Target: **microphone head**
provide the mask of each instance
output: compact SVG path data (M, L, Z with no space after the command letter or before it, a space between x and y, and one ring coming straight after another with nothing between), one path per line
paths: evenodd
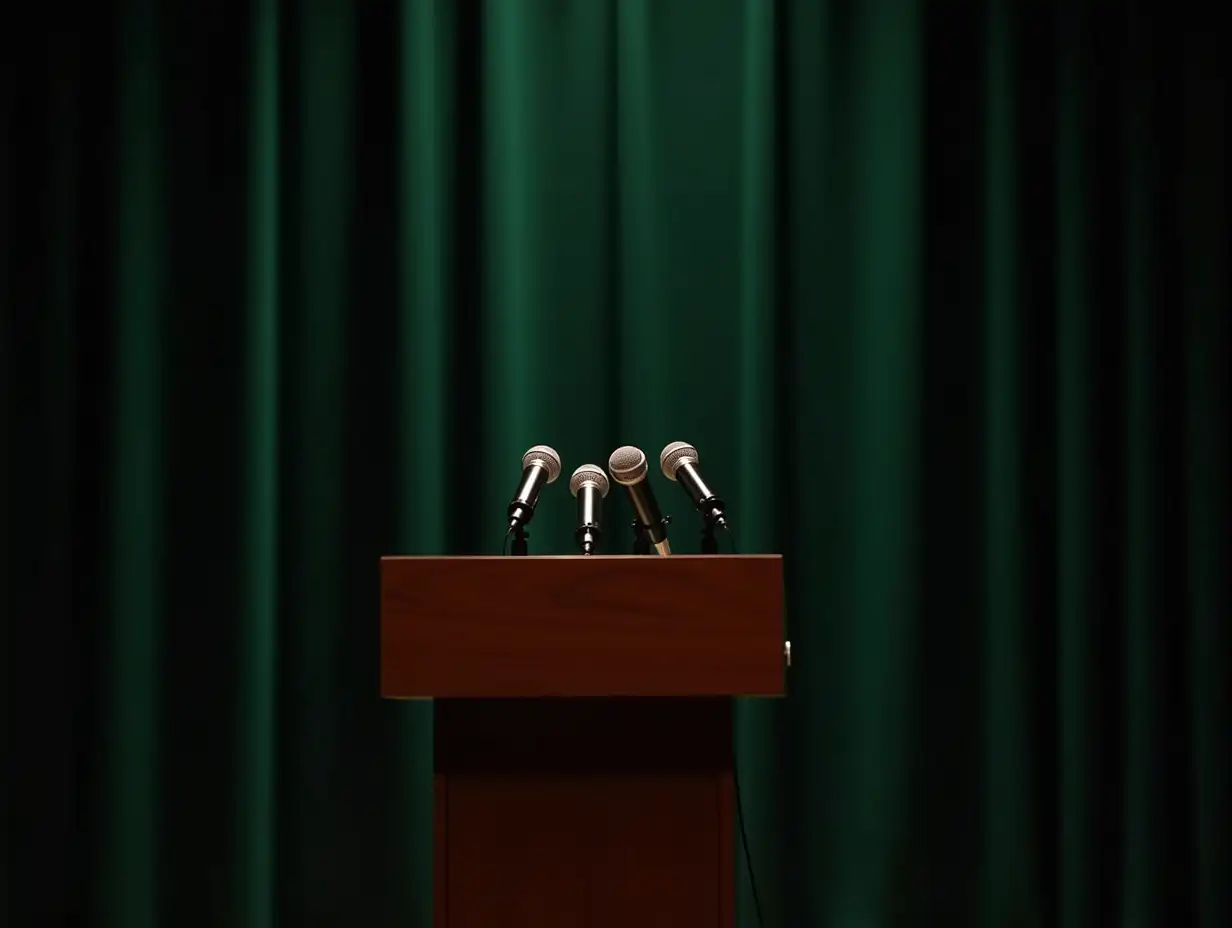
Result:
M635 485L645 479L648 472L648 466L645 454L638 448L631 446L622 446L614 451L609 459L608 469L612 478L616 483L627 486Z
M523 471L533 463L541 463L547 471L547 484L553 483L561 473L562 467L561 459L557 452L549 446L543 445L536 445L529 449L522 458L522 465Z
M699 458L697 450L686 442L676 441L665 446L660 455L660 462L663 473L670 480L675 481L677 471L682 464L687 463L699 464Z
M577 497L579 490L583 485L592 484L597 487L601 498L605 498L609 491L610 485L606 474L599 466L591 464L584 464L576 469L570 480L569 487L572 496Z

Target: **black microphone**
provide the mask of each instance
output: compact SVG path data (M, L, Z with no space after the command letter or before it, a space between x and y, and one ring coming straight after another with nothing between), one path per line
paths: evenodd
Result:
M687 443L678 441L666 445L661 453L660 460L663 473L669 479L682 485L687 491L695 506L707 522L720 527L730 533L730 529L724 515L724 503L704 481L697 469L699 458L697 450Z
M660 555L671 555L670 546L667 539L666 524L662 516L647 478L648 468L646 456L640 449L632 446L624 446L611 453L608 468L612 479L625 487L635 511L638 525L645 533Z
M603 500L609 491L609 482L607 476L601 468L592 464L586 464L579 467L572 475L569 486L571 494L577 499L577 518L578 526L575 533L576 540L583 555L591 555L597 550L601 535L602 508Z
M561 472L561 459L555 450L545 445L538 445L529 449L522 458L522 478L507 511L509 522L508 535L520 526L524 528L531 521L540 491L542 487L555 481Z

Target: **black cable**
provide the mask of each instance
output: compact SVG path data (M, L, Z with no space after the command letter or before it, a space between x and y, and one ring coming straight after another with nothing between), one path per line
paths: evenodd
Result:
M511 536L510 533L506 533L502 543L501 556L507 556L508 552L509 544Z
M724 532L729 541L732 554L738 554L734 536L729 528L724 525Z
M733 785L737 810L737 816L743 852L759 928L764 928L764 920L759 895L757 889L745 822L743 810L743 805L738 773L738 756L733 744L732 759ZM732 555L737 553L734 535L727 525L723 525L724 533L728 539Z
M760 900L756 885L745 823L738 772L738 759L737 754L733 746L732 761L733 782L737 811L737 815L741 840L754 904L758 927L764 928L764 922Z

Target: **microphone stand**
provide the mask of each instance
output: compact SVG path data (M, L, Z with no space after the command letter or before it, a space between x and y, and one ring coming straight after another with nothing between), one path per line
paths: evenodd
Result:
M652 549L650 538L645 526L635 519L632 524L635 536L632 554L637 555L651 555ZM661 525L666 529L671 520L670 516L665 516L661 521Z
M515 529L510 552L511 556L528 556L527 536L522 525L518 524Z
M715 523L709 518L705 518L701 534L701 553L707 555L714 554L718 554L718 550L717 541L715 535Z
M639 521L635 520L632 524L635 535L632 553L635 555L650 555L650 543L649 536L644 527Z

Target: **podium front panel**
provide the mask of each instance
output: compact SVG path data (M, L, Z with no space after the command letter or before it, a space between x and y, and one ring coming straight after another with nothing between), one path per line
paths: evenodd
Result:
M782 561L780 555L673 556L518 557L390 557L382 559L381 688L386 698L508 698L638 696L781 696L784 690Z
M436 702L436 928L547 928L584 925L593 928L694 928L730 928L733 909L733 842L730 699L450 700Z

